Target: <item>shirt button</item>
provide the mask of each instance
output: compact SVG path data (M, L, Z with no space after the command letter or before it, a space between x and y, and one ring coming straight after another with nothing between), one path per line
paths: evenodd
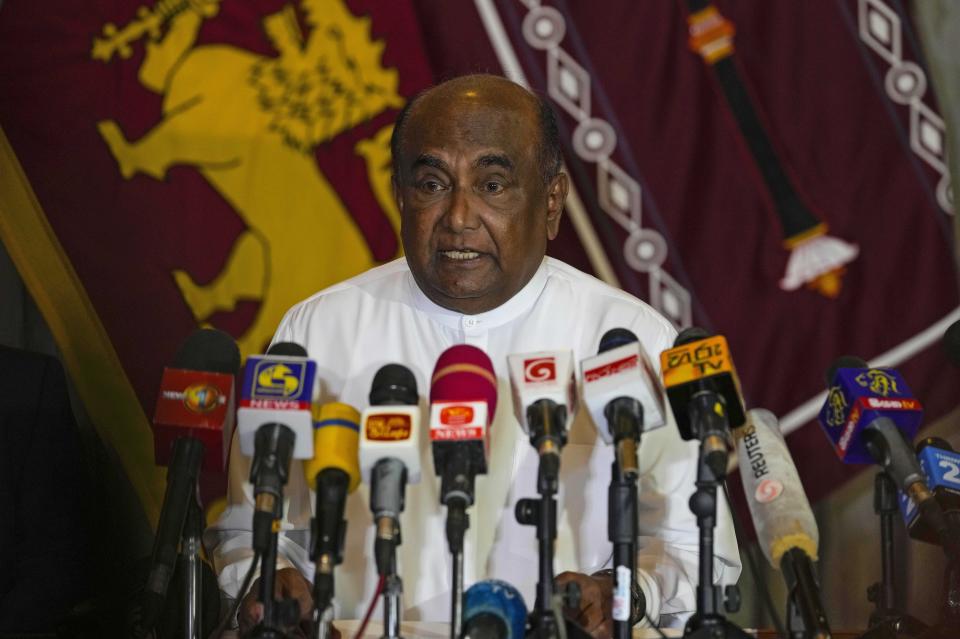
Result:
M477 325L477 321L475 318L469 317L467 318L466 318L464 324L468 327L473 327Z

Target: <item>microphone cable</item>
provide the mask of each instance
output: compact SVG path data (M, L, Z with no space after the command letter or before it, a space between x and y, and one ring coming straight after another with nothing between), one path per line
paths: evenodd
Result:
M377 586L369 606L359 627L354 636L354 639L361 639L364 635L367 626L385 585L386 577L381 575L378 580Z
M250 588L254 572L260 563L262 558L260 552L255 552L250 566L244 578L241 586L238 592L238 596L234 602L228 614L223 618L218 626L210 636L210 639L218 639L224 632L231 619L235 619L242 601Z

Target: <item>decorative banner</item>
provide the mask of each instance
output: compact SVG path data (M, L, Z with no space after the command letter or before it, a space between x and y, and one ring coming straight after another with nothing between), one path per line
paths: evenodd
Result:
M960 376L933 345L960 312L950 237L952 194L946 169L944 130L909 20L891 0L751 4L692 2L485 0L469 2L341 0L161 0L154 4L100 0L95 2L6 0L0 10L0 125L10 144L0 137L0 234L52 328L97 428L119 451L150 512L155 512L163 476L154 471L145 414L152 410L161 372L184 337L198 324L213 324L237 337L244 355L261 352L287 307L319 289L398 255L398 215L390 196L389 134L399 107L434 80L477 71L501 73L546 95L559 114L567 168L575 187L551 254L639 296L681 327L696 323L726 336L748 404L778 413L813 499L853 472L837 461L813 420L824 400L824 370L841 353L900 369L933 420L954 406ZM771 182L712 63L723 58L735 73L736 94L748 100L782 175ZM841 253L825 270L812 246L834 238ZM787 181L805 212L785 210L774 185Z
M727 336L748 406L766 407L779 415L810 496L815 500L857 470L839 463L814 419L824 400L826 368L841 354L856 354L876 365L899 367L932 421L955 406L960 376L947 362L938 343L946 327L960 316L951 241L952 192L944 160L946 141L912 27L900 4L884 0L756 4L719 1L706 14L690 14L687 5L706 11L711 3L699 1L578 3L567 0L475 0L472 13L460 3L435 3L418 1L418 17L436 67L442 60L446 74L501 67L506 75L546 95L560 115L567 166L588 219L575 224L594 233L562 234L549 250L644 299L680 327L697 324ZM729 96L747 98L783 173L769 180L769 163L759 162ZM728 55L740 86L728 95L713 63ZM491 50L462 42L482 24ZM836 258L808 249L827 241ZM801 201L807 212L781 204ZM784 196L785 180L796 197Z
M0 123L13 151L4 155L4 175L22 170L26 181L0 195L3 239L53 329L96 425L118 450L150 513L155 515L163 476L153 471L145 413L151 414L162 370L184 337L197 325L212 324L233 334L245 355L263 352L284 312L298 301L327 286L399 255L398 214L391 197L389 140L395 116L408 97L433 81L419 44L421 38L409 4L332 0L242 2L231 0L160 0L155 3L62 0L53 4L10 0L0 10ZM48 292L55 261L81 305ZM47 258L23 248L38 240L26 225L46 225ZM132 386L142 410L130 409L131 396L106 393L117 382ZM80 322L91 326L86 332L63 328ZM119 361L119 367L97 366L96 361Z

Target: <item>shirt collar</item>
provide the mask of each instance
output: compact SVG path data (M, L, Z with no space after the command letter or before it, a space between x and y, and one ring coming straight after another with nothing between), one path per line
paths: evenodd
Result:
M462 328L465 323L478 329L487 329L502 325L518 317L529 309L544 289L547 279L547 258L545 257L533 276L521 290L508 300L499 306L486 312L470 315L441 307L427 297L417 284L408 268L407 278L415 307L440 323L453 328Z

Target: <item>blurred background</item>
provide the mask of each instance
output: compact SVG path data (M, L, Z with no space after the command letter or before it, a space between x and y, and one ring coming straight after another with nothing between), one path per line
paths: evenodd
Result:
M0 21L0 344L52 355L62 363L79 432L80 475L55 480L82 482L92 537L87 599L108 608L130 591L148 554L163 494L165 470L155 465L149 424L162 371L184 338L199 325L219 327L237 339L244 356L263 351L286 308L324 287L401 255L398 212L391 199L389 138L397 111L421 89L459 74L481 72L504 75L547 97L558 115L566 165L574 187L550 254L646 300L679 328L697 324L728 337L748 406L771 409L779 418L821 530L819 571L833 628L863 628L872 607L865 592L880 576L880 540L873 504L874 468L841 464L817 422L829 363L845 353L900 370L926 409L922 436L938 435L960 448L959 372L944 353L942 334L959 316L953 187L960 108L960 6L950 0L664 1L494 0L160 0L155 3L121 0L2 0ZM920 619L934 622L939 612L944 557L938 548L909 539L899 522L895 530L899 605ZM745 564L738 624L769 627L760 592L768 587L782 615L783 581L758 552L738 481L730 484L742 524L741 553L753 556L765 577L758 584ZM203 503L215 514L226 486L224 475L208 474L202 480Z

